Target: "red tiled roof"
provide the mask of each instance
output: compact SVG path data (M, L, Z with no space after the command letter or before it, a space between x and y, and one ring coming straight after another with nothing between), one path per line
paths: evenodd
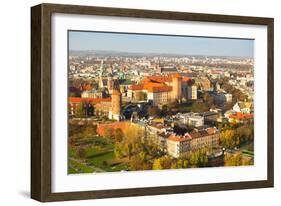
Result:
M172 87L170 86L162 86L158 87L149 87L147 90L150 92L156 93L161 92L167 92L172 91Z
M240 112L235 113L237 114L233 114L229 115L229 118L237 119L241 119L239 120L244 119L249 119L253 118L253 114L244 114Z
M70 104L71 103L75 103L86 102L90 102L94 104L96 104L102 102L111 102L111 98L88 98L74 97L70 97L68 99Z
M187 82L193 80L189 77L184 77L183 76L182 81Z
M191 138L192 137L188 134L183 135L185 136L178 136L174 134L173 134L169 136L168 139L174 141L180 142L190 140Z
M92 90L92 86L89 84L84 85L82 86L82 90Z
M171 86L167 86L166 82L171 82L173 77L182 77L177 73L176 75L172 76L148 76L143 79L140 84L136 85L131 85L130 88L132 90L147 90L150 92L165 92L172 91L172 87ZM188 81L193 80L189 77L184 77L183 76L182 81Z
M194 131L190 132L190 137L191 135L192 139L194 139L207 136L217 133L217 132L216 128L210 127L209 128L197 131L198 130L192 130Z
M137 85L131 85L129 88L129 89L134 90L143 90L143 85L141 84Z
M209 135L214 134L218 131L214 128L210 127L211 128L207 128L206 130Z
M146 83L151 82L160 83L171 82L172 80L172 76L149 76L145 77L142 81L142 83Z

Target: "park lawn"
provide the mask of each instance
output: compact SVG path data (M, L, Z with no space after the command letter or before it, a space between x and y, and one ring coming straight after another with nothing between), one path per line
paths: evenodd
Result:
M106 171L109 172L111 172L124 171L128 170L128 166L124 163L120 163L116 164L113 166L108 167Z
M75 169L71 166L68 167L68 172L69 174L73 174L77 173Z
M74 147L70 147L69 145L68 156L71 157L75 157L76 153L75 148Z
M88 157L86 161L96 167L104 169L108 167L109 165L109 161L111 161L115 159L114 151L112 150L108 151L103 151L99 153L96 153L96 154L89 157Z
M116 158L114 152L114 145L112 144L108 144L101 148L97 149L93 148L94 151L89 151L86 153L90 155L87 155L87 157L86 162L95 167L105 171L108 172L118 171L125 170L127 169L127 165L124 163L116 160Z
M76 152L75 147L69 147L69 157L71 158L69 162L69 167L68 169L70 174L81 173L104 172L110 172L126 170L128 168L126 163L122 161L116 159L114 151L115 146L116 145L109 140L102 137L95 136L97 137L91 138L79 139L79 145L86 145L82 147L85 149L85 158L78 158Z
M75 160L71 159L69 159L68 172L69 174L82 173L91 173L95 170L93 169L92 168L85 165Z

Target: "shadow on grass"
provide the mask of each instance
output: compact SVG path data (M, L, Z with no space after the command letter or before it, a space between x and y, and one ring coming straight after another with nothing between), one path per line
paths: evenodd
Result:
M102 156L108 154L112 152L112 150L108 151L107 151L92 155L88 156L87 155L87 159L90 159Z

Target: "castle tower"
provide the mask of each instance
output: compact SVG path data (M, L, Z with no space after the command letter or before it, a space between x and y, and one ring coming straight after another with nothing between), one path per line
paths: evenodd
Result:
M104 86L103 82L103 78L101 74L100 73L99 80L99 88L103 88Z
M100 66L99 81L99 88L103 88L104 86L103 82L104 70L104 66L103 61L102 59Z
M122 105L121 98L121 93L117 90L113 90L112 95L112 100L111 105L112 103L110 114L109 112L109 117L110 119L114 119L119 121L121 118L121 103Z
M175 100L181 101L182 95L182 78L178 73L172 76L172 89L173 95L172 95L174 100L177 101Z

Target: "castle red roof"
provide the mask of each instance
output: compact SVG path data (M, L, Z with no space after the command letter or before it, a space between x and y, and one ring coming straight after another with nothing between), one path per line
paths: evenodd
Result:
M160 92L165 92L172 91L172 87L167 85L166 83L168 82L172 82L172 78L174 77L182 77L178 74L177 74L173 76L147 76L137 85L131 85L130 88L132 90L147 90L150 92L155 92L153 93ZM182 81L188 81L193 80L189 77L184 77L183 76Z
M138 84L140 85L131 85L129 88L129 89L134 90L143 90L143 84Z
M145 83L151 82L160 83L171 82L172 80L172 76L149 76L145 77L142 81L143 85Z
M149 87L146 89L150 92L156 93L161 92L167 92L172 91L172 87L170 86L161 86L157 87Z

